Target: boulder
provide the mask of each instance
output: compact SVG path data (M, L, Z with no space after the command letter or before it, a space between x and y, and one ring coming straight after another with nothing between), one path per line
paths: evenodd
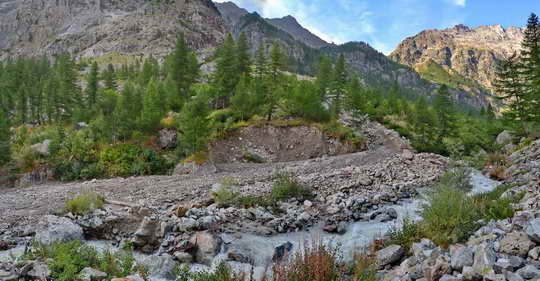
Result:
M107 273L102 272L93 268L87 267L86 267L79 273L79 277L81 281L101 281L107 278Z
M513 138L509 131L505 130L499 134L496 139L496 143L500 145L505 145L511 143Z
M160 222L156 218L150 217L145 217L141 223L139 227L135 233L132 241L137 248L149 249L144 252L151 251L150 247L158 245L158 236L161 226ZM145 248L146 245L151 246Z
M177 261L181 263L192 263L193 261L193 256L189 253L185 252L181 252L179 251L174 253L174 256Z
M536 246L534 242L530 240L526 233L522 232L513 232L506 235L500 242L500 252L505 253L511 255L515 255L523 257L526 257L530 250Z
M222 243L222 238L208 231L201 232L196 232L191 238L189 242L196 246L195 260L200 263L208 265L212 263L213 258L218 254L221 249Z
M175 280L177 276L176 277L176 273L178 265L174 260L172 256L168 254L164 254L160 256L149 256L142 261L142 263L148 271L151 280Z
M540 243L540 218L536 218L536 219L531 220L526 224L525 229L526 234L528 235L530 239L531 239L537 243Z
M505 272L505 277L507 281L524 281L524 279L518 274L510 271L506 271L508 272Z
M138 275L132 275L122 278L114 278L110 280L112 281L144 281L146 280Z
M381 268L390 265L394 264L398 262L402 259L405 254L404 248L398 245L391 245L377 252L377 253L376 257L377 263Z
M30 147L33 152L40 155L44 156L48 156L50 154L49 149L49 145L50 147L51 140L47 139L43 141L43 142L35 144Z
M38 223L35 240L39 242L44 245L49 245L56 242L67 242L73 240L84 240L83 230L80 226L76 224L69 219L64 217L59 217L51 215L47 215Z
M279 262L283 260L292 250L293 248L293 244L289 242L287 242L275 248L274 253L272 259L273 262Z
M538 268L532 265L526 265L526 266L518 270L517 273L523 278L528 280L536 278L540 278L540 270L538 270Z
M491 244L484 243L477 246L475 250L473 268L475 272L480 273L485 273L493 271L493 267L496 262L496 255Z
M455 246L451 247L450 251L451 253L451 267L455 270L460 271L466 266L472 266L474 261L473 256L474 258L474 254L472 249L468 247L459 245L460 246Z
M173 149L177 147L177 131L172 129L163 129L159 131L159 144L162 150L163 149Z
M528 258L529 257L534 260L539 260L540 258L540 247L536 247L532 249L531 249L528 254Z
M48 277L49 279L51 273L47 264L42 262L34 262L32 268L25 276L29 277L34 280L48 280Z

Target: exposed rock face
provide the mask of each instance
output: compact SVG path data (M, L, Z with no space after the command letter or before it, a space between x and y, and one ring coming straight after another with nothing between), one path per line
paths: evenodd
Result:
M457 75L471 80L488 89L493 89L497 67L501 59L507 58L520 50L520 44L523 39L523 29L515 27L504 28L500 25L482 26L472 29L462 24L455 27L443 30L427 30L404 40L389 57L395 61L419 70L428 63L434 63L441 67L451 75Z
M311 47L315 48L319 48L332 45L318 37L302 26L298 22L295 18L290 15L282 18L266 19L269 23L290 34L298 40Z
M36 0L2 0L0 4L0 58L15 56L36 56L68 53L85 57L92 57L115 53L130 55L153 55L161 57L167 54L173 46L178 33L183 32L189 45L198 50L216 46L223 38L226 32L222 18L212 2L208 0L149 1L145 0L64 0L58 1Z

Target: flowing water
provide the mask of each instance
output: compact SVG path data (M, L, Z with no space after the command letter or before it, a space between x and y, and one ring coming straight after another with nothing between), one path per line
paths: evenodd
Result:
M252 259L255 267L255 276L262 273L271 262L276 247L288 242L293 244L293 253L303 248L305 244L315 241L338 247L344 260L351 260L356 252L391 229L400 226L404 218L419 219L418 212L424 202L421 195L416 198L404 200L395 205L391 205L385 208L394 208L398 214L398 219L390 222L377 222L371 221L350 223L347 227L346 233L342 235L326 233L322 229L322 225L316 225L308 230L271 236L261 236L250 234L233 235L223 234L224 246L221 252L213 261L214 266L226 259L228 253L234 251ZM488 179L478 171L474 171L471 178L472 188L471 195L490 191L498 186L499 182ZM0 261L10 260L12 256L20 255L24 248L19 247L6 252L0 252ZM88 241L90 245L99 249L114 248L108 241ZM206 270L211 268L199 265L192 265L192 270ZM142 261L148 256L137 254L135 259Z

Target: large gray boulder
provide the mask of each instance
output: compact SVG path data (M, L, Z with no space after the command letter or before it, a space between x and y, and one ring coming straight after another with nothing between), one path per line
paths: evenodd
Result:
M214 257L220 252L223 241L220 237L208 231L198 232L193 235L190 240L191 244L196 245L197 250L195 256L197 262L208 265L211 265Z
M536 267L532 265L528 265L518 270L517 273L523 278L528 280L536 278L540 278L540 270Z
M174 259L170 254L164 254L160 256L149 256L142 261L142 263L147 269L149 274L150 280L176 280L176 272L178 267L178 263L176 263Z
M30 147L33 152L40 155L44 156L48 156L50 154L49 149L49 145L50 147L51 140L47 139L43 141L43 142L35 144Z
M511 255L515 255L523 257L526 257L530 250L535 247L535 242L531 241L526 233L520 232L513 232L506 235L500 242L500 252L505 253Z
M82 281L101 281L106 279L107 277L107 273L94 269L95 268L85 267L79 274L79 279Z
M177 147L177 131L172 129L163 129L159 131L159 143L161 148L164 149L173 149Z
M512 142L512 136L509 131L505 130L498 135L496 139L496 143L500 145L504 145L508 144Z
M472 249L468 247L460 245L459 246L455 246L450 248L451 256L451 267L455 270L460 271L466 266L472 266L474 261L473 256L474 258L474 253Z
M537 243L540 243L540 219L538 218L531 220L527 223L525 227L525 231L529 237L531 239Z
M497 257L495 253L491 244L485 243L484 244L478 245L475 250L473 268L475 272L480 273L487 273L493 271L493 267L496 262Z
M404 248L398 245L391 245L377 252L377 253L376 257L377 263L381 268L390 265L394 264L398 262L402 259L405 254Z
M49 245L56 242L67 242L73 240L83 240L84 238L83 229L78 225L69 219L64 217L59 217L51 215L47 215L38 223L35 240L44 245Z

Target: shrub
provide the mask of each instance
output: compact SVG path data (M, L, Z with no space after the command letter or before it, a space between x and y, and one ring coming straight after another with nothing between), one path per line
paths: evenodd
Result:
M393 227L390 231L390 238L384 244L388 246L393 245L400 245L404 247L408 253L411 248L413 243L420 241L423 237L422 229L420 222L416 222L411 219L407 217L404 219L401 227L397 226Z
M108 274L108 278L119 278L127 276L133 273L133 269L139 267L135 265L135 260L131 250L124 250L113 252L108 250L100 253L92 247L85 245L84 246L81 241L76 240L64 243L57 243L47 246L35 244L33 253L25 257L32 260L40 259L41 260L51 260L48 264L51 274L54 280L65 281L77 280L79 272L86 267L90 267L95 268Z
M515 210L512 205L519 202L523 197L523 193L503 198L501 195L512 187L509 185L500 185L493 191L476 195L473 197L476 207L482 215L483 218L487 220L501 220L513 217Z
M188 265L178 269L176 281L244 281L247 277L245 273L236 273L225 263L220 263L214 272L208 272L206 271L190 273ZM253 278L248 279L253 281Z
M104 198L100 195L94 192L85 192L70 200L66 201L65 208L66 211L78 215L83 215L87 213L92 212L93 210L102 208L105 202Z
M363 254L365 255L360 255L355 257L355 262L353 272L353 277L352 281L374 281L378 280L377 275L378 271L378 267L375 258L371 255L367 255Z
M339 249L326 245L320 242L314 242L310 245L305 245L302 250L283 261L274 265L272 271L271 277L266 276L262 279L265 281L301 281L305 280L320 281L334 281L341 280L345 275L345 269L343 265L340 261Z
M471 169L466 167L454 166L444 173L440 180L439 185L450 186L454 187L463 191L467 192L471 191L473 187L471 183Z
M301 200L312 199L313 195L310 190L305 187L299 183L297 179L290 173L286 172L277 172L274 176L274 181L271 192L270 196L271 200L275 202L280 201L286 200L291 198L295 198Z

